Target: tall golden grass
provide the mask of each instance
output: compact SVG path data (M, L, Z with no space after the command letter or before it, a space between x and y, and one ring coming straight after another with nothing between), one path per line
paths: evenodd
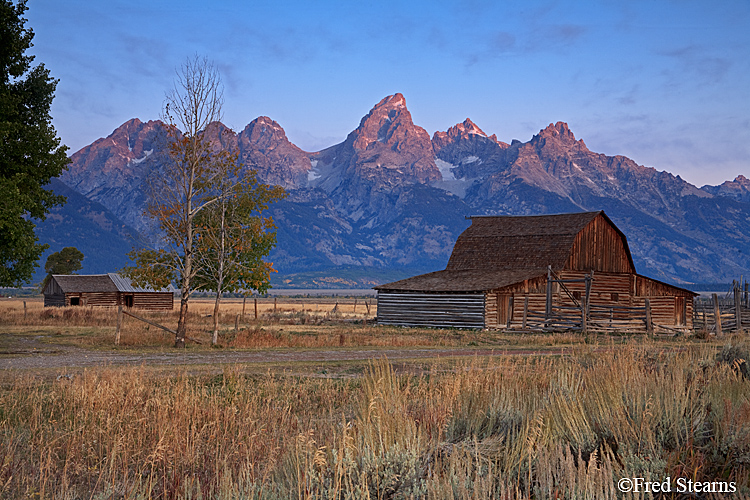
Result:
M234 299L221 307L219 346L244 349L273 348L300 348L370 346L395 347L435 346L439 347L520 344L537 347L583 343L582 337L576 334L530 335L505 334L492 332L385 327L375 327L364 320L373 318L377 307L371 304L369 316L361 301L354 312L354 299L331 304L331 299L278 299L275 311L273 299L265 299L259 306L259 318L255 321L252 301L247 304L243 321L241 299ZM114 345L118 309L103 307L43 307L42 300L27 300L27 307L24 312L23 301L2 299L0 303L0 335L9 331L22 334L32 331L37 335L46 333L54 336L54 341L90 347L110 347ZM125 315L122 325L120 344L125 347L172 347L174 342L173 334ZM188 314L188 337L202 342L203 347L208 347L211 342L213 301L194 298ZM151 311L136 309L132 313L175 330L178 322L178 311ZM190 348L197 348L196 344L189 342Z
M750 389L745 362L750 344L736 340L720 349L708 346L665 350L646 343L552 359L538 357L479 360L418 376L398 373L384 360L373 362L363 378L346 380L244 375L238 366L215 377L157 376L141 369L99 369L49 383L21 375L2 387L0 402L0 498L160 498L272 499L503 498L620 498L615 484L620 477L642 477L659 480L682 477L699 481L735 481L740 492L731 499L750 494Z

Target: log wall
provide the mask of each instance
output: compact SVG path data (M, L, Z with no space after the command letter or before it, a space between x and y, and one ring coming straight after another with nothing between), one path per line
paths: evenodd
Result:
M451 294L409 293L378 291L377 322L384 325L468 328L475 328L480 329L485 327L485 294Z
M174 296L172 292L154 292L152 293L132 293L133 299L133 307L135 308L151 310L173 310ZM129 294L123 293L121 301L124 306L124 296Z
M79 298L79 306L105 306L116 307L118 304L118 292L77 292L73 293L65 293L65 306L71 306L71 298Z

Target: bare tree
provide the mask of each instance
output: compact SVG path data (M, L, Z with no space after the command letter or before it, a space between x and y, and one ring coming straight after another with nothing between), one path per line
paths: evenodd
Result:
M151 183L151 197L145 213L158 225L163 240L158 250L134 250L130 255L136 265L122 270L138 284L165 286L174 280L179 280L181 290L180 311L174 347L184 347L189 297L193 289L192 283L197 271L194 260L197 233L196 218L201 211L217 202L222 193L212 188L214 183L226 170L228 164L236 164L236 157L225 150L212 148L211 141L203 133L210 124L220 120L223 101L223 87L217 70L207 59L196 57L187 60L177 73L174 88L166 94L162 117L169 126L170 142L168 150L168 161Z

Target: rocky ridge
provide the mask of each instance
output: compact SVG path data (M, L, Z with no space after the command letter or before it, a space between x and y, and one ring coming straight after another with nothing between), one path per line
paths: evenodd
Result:
M603 209L626 234L639 272L670 282L724 281L750 271L750 235L744 229L750 221L750 181L742 175L719 186L696 187L670 173L639 165L629 158L594 153L562 121L548 126L526 142L503 143L468 119L432 136L412 121L403 94L394 94L377 103L343 142L319 152L306 153L290 142L280 125L267 117L258 117L237 134L216 123L207 132L217 147L237 151L246 167L255 169L263 182L283 185L291 196L272 208L278 228L278 246L271 258L282 272L327 270L334 266L391 269L432 270L444 267L459 233L469 224L463 217L474 214L531 214ZM165 124L134 119L72 156L71 168L61 179L72 188L103 205L128 224L143 230L142 212L147 177L163 160Z

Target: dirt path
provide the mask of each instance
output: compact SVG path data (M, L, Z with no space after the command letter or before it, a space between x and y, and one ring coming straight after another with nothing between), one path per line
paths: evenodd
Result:
M386 357L393 360L456 357L550 354L564 354L564 348L510 350L479 348L389 348L291 349L281 349L242 351L191 351L139 352L91 350L82 348L50 344L22 338L11 349L7 348L0 352L0 370L57 369L94 367L100 366L181 365L264 364L294 362L329 362L366 360Z

